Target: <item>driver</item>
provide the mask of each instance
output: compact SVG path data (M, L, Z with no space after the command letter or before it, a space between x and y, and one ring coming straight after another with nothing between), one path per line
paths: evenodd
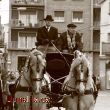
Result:
M52 22L54 21L51 15L47 15L45 19L44 18L45 24L45 26L39 28L37 34L37 41L38 49L42 51L42 52L46 51L47 48L47 51L55 52L56 50L53 46L51 42L51 41L55 44L58 37L58 29L52 26Z

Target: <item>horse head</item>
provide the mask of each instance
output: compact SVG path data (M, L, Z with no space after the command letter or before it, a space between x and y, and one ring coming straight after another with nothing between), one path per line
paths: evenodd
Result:
M74 60L71 65L70 72L72 72L73 76L75 80L75 87L76 91L80 94L84 94L84 93L86 89L92 89L90 88L94 89L91 87L91 84L93 84L92 75L90 73L90 67L89 62L83 54L82 55L79 51L75 51L77 52L74 54L76 54L76 58Z
M32 84L32 88L35 93L37 93L41 92L41 87L42 81L44 77L45 70L46 66L46 62L45 57L43 53L35 49L31 51L29 56L30 58L29 59L29 63L31 74L30 75Z

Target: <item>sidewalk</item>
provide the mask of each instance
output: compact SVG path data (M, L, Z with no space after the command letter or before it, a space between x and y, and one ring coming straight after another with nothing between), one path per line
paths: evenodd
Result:
M99 91L99 93L98 97L96 101L95 108L94 110L110 110L110 90L106 90L104 91Z

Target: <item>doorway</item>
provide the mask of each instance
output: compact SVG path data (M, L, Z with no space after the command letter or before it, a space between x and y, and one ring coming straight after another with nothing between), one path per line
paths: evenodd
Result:
M18 56L18 70L20 73L22 69L25 65L26 60L26 56Z

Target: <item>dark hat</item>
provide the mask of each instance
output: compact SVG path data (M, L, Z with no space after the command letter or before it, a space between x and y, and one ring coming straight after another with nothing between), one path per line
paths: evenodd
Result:
M77 26L75 24L71 23L66 26L68 27L72 27L76 28Z
M54 21L51 15L47 15L45 19L44 17L44 20Z

